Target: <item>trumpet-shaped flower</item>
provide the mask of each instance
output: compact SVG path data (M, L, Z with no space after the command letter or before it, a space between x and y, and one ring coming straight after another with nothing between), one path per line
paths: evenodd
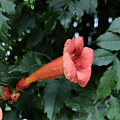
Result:
M74 39L74 37L72 40L70 39L67 40L64 47L63 56L60 57L56 59L42 67L38 70L32 74L27 78L25 80L26 84L29 84L37 80L48 79L46 80L53 78L57 78L63 74L65 74L66 78L73 82L77 83L78 82L80 86L85 87L89 80L91 75L91 68L93 60L93 50L91 48L85 47L84 46L83 37L82 37L79 36Z

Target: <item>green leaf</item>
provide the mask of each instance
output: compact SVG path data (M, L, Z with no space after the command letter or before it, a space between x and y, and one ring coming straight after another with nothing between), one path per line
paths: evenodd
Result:
M118 58L116 56L114 59L114 63L113 61L114 65L113 63L114 70L114 74L115 80L117 83L116 87L117 85L117 91L119 91L120 89L120 62Z
M23 58L19 66L9 72L21 71L22 73L27 72L30 74L34 72L35 71L40 68L40 65L37 64L34 56L34 53L30 52L31 53L27 53Z
M79 86L79 85L80 84L72 83L72 90L76 90L74 91L79 92L79 95L82 96L86 97L90 99L94 98L96 95L96 91L91 89L86 89Z
M92 120L106 120L104 118L98 110L97 108L96 108L92 118Z
M7 65L2 61L0 61L0 67L1 65L0 70L0 82L3 82L0 84L7 85L11 85L12 83L12 85L16 83L17 81L14 80L18 79L22 79L20 78L25 77L23 75L17 72L15 73L10 73L12 74L8 73L10 67L7 66L9 65Z
M2 98L5 98L5 95L1 88L3 87L1 85L0 88L0 96L2 96Z
M120 107L119 100L116 98L112 96L110 96L109 102L107 104L107 116L109 119L110 120L120 120Z
M24 113L25 111L25 115L26 113L30 118L29 114L31 114L31 107L32 109L36 106L34 106L35 102L33 105L34 100L33 99L33 95L36 95L30 92L32 91L28 90L30 91L27 91L21 94L18 101L13 104L14 108L18 108L18 110L23 110ZM40 102L41 102L41 101L40 100ZM26 112L27 110L27 113Z
M10 28L7 23L7 22L9 19L3 15L3 14L0 10L0 32L3 37L7 38L8 35L9 37L8 30L9 28L10 30Z
M114 55L109 51L102 49L96 49L98 50L94 50L94 55L93 64L99 66L106 65L110 64L113 60L114 59Z
M28 37L26 42L27 42L26 46L27 48L34 47L40 42L43 40L44 34L42 29L38 27L37 27L34 29L33 30L29 36ZM33 41L34 39L34 43Z
M116 50L114 51L120 50L120 35L115 34L111 32L107 32L97 38L96 43L99 47L112 51L113 51Z
M3 119L6 120L20 120L20 118L18 116L17 112L14 110L10 110L12 111L5 112L3 116Z
M0 61L0 72L4 72L8 70L8 66L2 61Z
M47 85L45 86L44 95L44 107L46 114L47 112L47 117L51 120L53 120L55 118L56 114L60 112L60 108L61 109L63 105L65 100L69 97L71 88L70 86L70 82L61 80L55 80L51 79L53 80L48 81Z
M0 51L0 59L4 59L5 57L5 52L1 50Z
M44 78L42 81L37 83L37 87L44 87L46 84L47 82Z
M35 96L33 98L33 104L34 108L43 109L43 99L41 97Z
M7 25L9 24L3 24L1 29L0 32L2 36L3 36L6 40L8 36L10 36L10 34L8 32L8 30L11 28Z
M62 7L63 6L65 6L68 2L70 0L51 0L50 4L49 5L50 8L54 8L54 10L55 10Z
M0 49L3 50L4 50L4 47L2 46L2 42L0 42Z
M120 17L117 18L113 21L108 29L108 31L115 32L116 33L120 33Z
M61 13L59 17L60 22L63 27L64 27L65 31L67 31L67 29L68 29L71 22L72 16L70 12L64 11L62 12Z
M24 32L29 32L30 30L35 28L36 24L35 18L33 16L28 15L24 16L23 16L19 24L19 26L18 33L20 37L23 33Z
M72 108L73 111L85 113L89 112L93 109L92 102L89 98L78 96L79 97L75 97L68 99L65 103L67 104L65 105L69 107Z
M60 111L60 114L59 112L57 120L69 120L66 113L66 110L62 109L64 110Z
M97 89L97 100L100 99L107 97L109 94L110 96L111 91L111 88L114 84L114 75L113 66L110 66L104 73L100 80L100 82Z
M14 73L8 73L8 71L5 72L0 72L0 80L1 82L6 84L7 85L11 85L12 86L16 84L17 82L17 80L19 80L24 77L26 76L18 72Z
M54 12L54 14L48 17L45 22L44 26L46 35L48 36L55 28L57 21L57 16Z
M83 16L84 12L81 4L79 1L70 1L69 4L69 10L73 17L75 14L78 18L79 19Z
M83 9L83 11L84 9L87 14L92 14L96 12L96 9L98 4L97 0L80 0L80 3Z
M71 119L74 120L89 120L89 118L85 117L80 117L82 118L78 117L76 118Z
M13 14L15 11L15 6L16 6L12 0L0 0L2 8L3 8L3 11L8 13L9 14Z
M33 113L33 118L31 119L36 120L40 120L42 118L43 114L40 110L41 109L33 109L32 112L33 110L32 115Z

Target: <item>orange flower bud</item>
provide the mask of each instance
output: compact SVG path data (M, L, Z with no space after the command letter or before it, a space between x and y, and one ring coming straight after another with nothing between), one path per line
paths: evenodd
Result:
M8 104L12 105L13 104L13 100L8 100Z
M0 100L4 99L2 98L4 97L0 96Z
M4 91L9 92L9 88L7 87L2 87L3 93Z
M2 91L3 91L5 95L5 99L2 98L2 96L0 96L0 100L7 101L10 97L9 88L7 87L2 87Z
M16 102L18 99L18 97L21 95L18 93L12 93L11 95L11 99Z
M29 84L25 84L25 79L27 78L22 78L16 85L16 90L19 91L20 91L29 87L31 85Z
M4 92L6 98L2 100L4 101L8 101L6 100L10 99L10 93L6 91L4 91Z

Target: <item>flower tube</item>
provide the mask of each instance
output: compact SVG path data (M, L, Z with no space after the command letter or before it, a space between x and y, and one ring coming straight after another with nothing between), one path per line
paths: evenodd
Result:
M72 82L78 83L81 87L85 87L89 80L91 75L91 68L93 60L93 50L91 48L85 47L84 46L83 37L78 36L78 37L71 39L73 40L69 39L65 42L65 44L63 52L63 56L60 57L54 60L42 67L38 70L32 74L27 78L25 79L25 83L28 84L32 83L33 82L38 80L41 81L43 79L50 80L48 79L54 78L58 78L63 74L65 74L65 77L71 81Z

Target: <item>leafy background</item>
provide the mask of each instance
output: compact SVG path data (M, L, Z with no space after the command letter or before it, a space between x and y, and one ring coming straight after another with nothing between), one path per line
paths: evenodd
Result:
M92 69L92 75L88 84L84 89L77 84L69 82L63 75L58 79L52 79L48 81L44 80L41 82L37 82L33 83L30 87L24 90L21 94L18 101L10 105L7 100L6 102L0 101L0 107L2 108L4 116L3 117L4 120L18 120L22 119L35 120L120 120L120 50L120 0L0 0L0 86L4 85L9 86L11 94L15 89L15 85L21 78L26 77L35 71L42 66L54 59L62 55L64 44L67 39L78 35L83 36L85 44L86 45L94 50L94 59ZM1 90L0 92L1 96L2 94Z

